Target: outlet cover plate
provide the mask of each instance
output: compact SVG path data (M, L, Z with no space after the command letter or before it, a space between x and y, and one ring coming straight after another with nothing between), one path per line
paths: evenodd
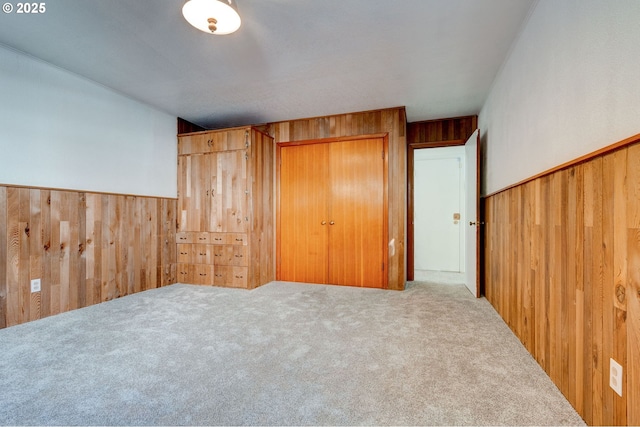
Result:
M35 279L31 280L31 293L41 292L41 279L37 278L39 279Z
M618 395L622 397L622 388L623 376L622 378L623 369L621 365L612 358L610 360L610 386Z

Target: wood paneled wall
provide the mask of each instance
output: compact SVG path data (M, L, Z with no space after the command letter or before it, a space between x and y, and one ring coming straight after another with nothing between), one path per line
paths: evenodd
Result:
M466 141L473 133L477 127L477 115L456 118L452 118L424 121L407 123L407 143L410 144L436 143L446 141L455 141L459 140Z
M274 137L276 143L379 134L384 133L388 134L389 145L388 172L388 207L389 239L393 241L393 247L389 250L388 289L403 290L406 282L406 182L406 117L404 107L330 116L271 123L263 127L266 133Z
M177 128L178 134L181 134L193 132L204 131L205 129L200 126L197 125L179 117L177 119Z
M176 200L134 196L101 194L82 192L0 186L0 328L14 325L98 303L175 282L175 224ZM30 293L30 280L41 278L41 292Z
M251 179L250 185L252 197L250 216L252 220L250 231L251 256L249 270L249 287L254 288L267 283L275 279L276 254L275 241L275 223L276 219L275 200L275 148L274 141L266 135L255 129L251 129L253 144L251 148L254 152L250 164L251 170L249 175Z
M537 178L488 197L485 205L486 223L485 293L489 301L588 424L595 425L640 425L640 144L640 136L631 139L631 144ZM623 396L619 397L609 386L610 357L622 364L624 373Z

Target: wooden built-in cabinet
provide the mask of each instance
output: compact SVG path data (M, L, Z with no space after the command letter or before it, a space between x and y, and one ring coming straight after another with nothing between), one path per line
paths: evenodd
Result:
M274 160L275 150L273 139L251 127L214 131L200 132L178 136L178 219L176 239L177 245L177 278L182 283L236 287L252 289L275 279L274 206L273 200L274 184Z

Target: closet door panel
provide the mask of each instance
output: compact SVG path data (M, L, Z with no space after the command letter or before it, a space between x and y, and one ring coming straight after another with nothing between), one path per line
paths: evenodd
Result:
M222 232L248 232L249 216L248 201L247 170L247 152L242 150L214 152L212 162L212 206L208 225L209 231Z
M304 145L283 147L280 152L281 165L280 170L280 275L279 280L313 283L327 283L328 275L328 230L329 224L327 203L328 199L328 171L326 166L328 158L328 144Z
M384 287L386 274L384 270L384 251L386 247L384 240L384 174L383 139L377 138L364 140L338 142L329 144L329 169L331 188L329 212L330 225L329 230L329 283L343 285L373 287Z
M179 156L178 172L178 183L180 190L179 201L180 226L179 231L206 231L206 222L205 218L210 211L209 194L210 172L208 155L198 154L194 155Z

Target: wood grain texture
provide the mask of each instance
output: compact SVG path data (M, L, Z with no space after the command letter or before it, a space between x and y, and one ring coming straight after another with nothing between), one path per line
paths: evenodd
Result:
M7 317L8 309L7 305L8 285L7 273L8 269L8 231L7 210L7 187L0 186L0 328L3 328L7 326Z
M178 282L198 284L239 287L252 289L275 279L274 163L275 159L275 146L271 137L250 126L216 131L200 132L178 136L178 211L176 215L178 233L174 245L174 255L178 261L176 273ZM215 245L239 245L249 246L241 250L231 247L212 249L209 256L206 246ZM240 274L236 270L240 267L244 268Z
M438 146L442 142L454 140L462 140L463 144L473 133L477 127L477 115L469 116L407 123L407 144L424 144Z
M176 200L19 187L0 186L0 327L10 326L83 307L144 290L175 282L169 279L163 282L157 273L166 269L170 272L175 261L175 252L168 251L165 257L158 256L164 241L175 242L175 222ZM41 292L30 293L30 280L41 278Z
M485 245L485 296L587 423L591 425L636 425L640 423L640 329L640 143L636 142L596 156L487 197L485 201L486 228ZM623 396L618 396L609 386L609 358L614 359L624 367Z
M279 203L278 280L384 288L386 284L386 188L384 179L386 175L386 150L384 137L352 140L347 139L328 142L322 139L308 144L281 146L279 150Z
M627 277L628 282L627 297L627 365L622 367L626 369L627 411L627 424L632 425L640 425L640 370L640 143L628 148L627 161L627 249L628 264Z
M402 107L380 110L286 121L268 124L263 130L273 137L277 143L297 142L330 138L356 137L364 135L386 134L388 138L388 179L387 183L388 211L387 222L390 247L388 251L388 289L403 290L406 282L406 217L407 195L406 179L407 167L406 120L405 111Z
M328 261L329 217L329 167L328 169L329 144L313 144L282 147L279 151L280 174L279 179L279 210L277 278L280 280L310 283L328 283L329 265Z
M276 276L276 243L275 234L276 218L275 195L275 165L276 147L273 138L255 129L251 129L251 161L249 165L249 183L250 193L248 197L248 213L251 220L250 226L251 236L249 254L248 287L253 288L274 280Z
M380 153L386 153L383 138L338 142L329 144L329 187L330 191L328 211L329 226L328 230L329 274L328 283L344 285L386 288L386 265L387 239L385 235L385 202L384 179L385 175L384 160L387 156Z
M177 119L177 132L178 134L182 134L192 132L196 132L205 130L204 128L200 126L179 117Z

